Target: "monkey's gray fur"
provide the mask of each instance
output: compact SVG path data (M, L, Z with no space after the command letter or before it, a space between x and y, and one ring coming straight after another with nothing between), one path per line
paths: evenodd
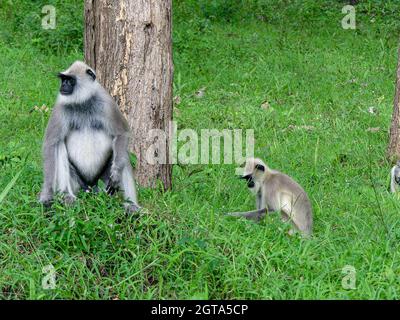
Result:
M246 179L249 189L256 197L256 210L247 212L239 212L229 213L230 216L245 217L245 218L257 221L261 220L267 213L279 211L284 221L290 220L293 226L304 235L308 236L312 234L313 219L311 203L307 194L299 184L287 175L275 170L270 169L263 161L257 158L247 158L243 174L241 178Z
M399 190L400 186L400 159L396 164L391 170L390 190L393 193L397 192Z
M129 160L128 145L129 129L126 121L112 98L98 82L94 71L82 61L76 61L66 70L60 73L61 87L46 130L43 146L44 174L44 181L39 200L45 205L50 205L56 192L62 192L65 202L69 203L74 201L77 193L81 188L86 189L92 186L96 186L99 179L103 180L107 187L106 189L109 194L121 189L127 202L126 206L129 211L135 211L140 208L137 202L135 183L131 165Z

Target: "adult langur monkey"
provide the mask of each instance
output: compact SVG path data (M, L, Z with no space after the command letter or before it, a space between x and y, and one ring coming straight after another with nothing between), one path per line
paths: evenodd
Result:
M231 216L244 217L252 220L259 221L265 216L267 212L273 212L277 211L281 212L282 218L285 222L290 220L295 229L299 230L303 235L308 236L312 234L313 221L311 204L307 194L299 184L287 175L275 170L270 169L263 161L257 158L248 158L246 161L243 174L241 178L246 180L248 188L256 197L256 210L247 212L241 212L227 213Z
M133 212L139 209L132 169L129 158L128 147L129 132L127 123L114 100L98 82L94 70L81 61L76 61L66 70L60 73L61 87L46 130L43 146L44 174L44 181L39 201L46 205L50 205L55 192L62 192L65 203L71 203L75 200L77 192L82 188L87 191L91 187L96 186L99 179L103 180L108 194L113 194L120 189L124 192L126 210Z

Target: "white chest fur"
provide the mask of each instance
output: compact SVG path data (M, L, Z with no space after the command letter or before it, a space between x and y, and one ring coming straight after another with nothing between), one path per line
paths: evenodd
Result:
M81 174L89 179L95 178L100 172L111 153L112 149L112 142L111 137L101 130L96 130L84 129L71 132L66 141L66 145L69 158L77 168Z

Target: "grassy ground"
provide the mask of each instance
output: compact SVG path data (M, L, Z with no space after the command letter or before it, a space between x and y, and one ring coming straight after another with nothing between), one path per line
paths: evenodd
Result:
M40 41L17 33L0 38L0 82L0 194L18 173L18 179L0 203L0 298L54 299L58 298L99 299L223 299L239 298L262 299L400 299L399 200L387 192L389 164L384 157L391 115L397 52L396 25L385 18L385 13L374 0L367 3L360 15L356 31L340 28L341 3L316 11L315 6L281 7L281 12L242 18L222 9L230 7L202 7L200 18L195 6L175 1L174 24L175 95L182 98L173 115L180 129L255 129L256 153L272 167L288 173L302 184L312 199L315 220L314 237L309 240L289 236L277 216L271 216L260 224L224 217L223 212L254 209L254 200L235 175L235 165L182 165L174 167L172 191L166 193L140 188L139 193L140 203L150 212L139 220L124 215L120 199L81 194L76 207L66 208L58 202L49 213L36 202L41 183L41 142L49 113L31 110L36 105L52 106L58 86L55 74L76 59L82 59L81 42L63 51L56 45L46 49ZM53 265L57 274L55 290L42 289L43 267ZM348 264L356 269L356 289L350 290L342 287L343 269ZM15 20L0 19L3 35ZM205 97L197 98L193 93L205 86ZM2 17L9 14L10 7L0 7ZM268 9L259 5L257 13ZM212 16L213 11L220 15L220 19Z

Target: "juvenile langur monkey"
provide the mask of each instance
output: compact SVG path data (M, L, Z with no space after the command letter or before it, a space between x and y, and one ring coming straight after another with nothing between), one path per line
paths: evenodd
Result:
M132 213L140 208L137 202L135 183L128 153L128 140L129 134L128 125L113 99L97 81L94 70L81 61L76 61L66 70L60 73L61 87L46 130L43 146L44 174L44 181L39 200L45 205L50 205L55 192L62 192L65 203L72 203L76 197L76 193L82 188L87 191L91 187L96 186L99 179L103 180L108 194L112 194L121 189L127 202L126 209Z
M400 159L396 164L391 170L390 189L391 192L394 193L398 191L399 191L400 185Z
M257 158L248 158L246 161L243 174L240 178L245 179L250 190L256 197L256 205L257 209L253 211L229 213L228 215L247 218L252 220L259 221L265 216L267 212L281 211L282 220L286 221L290 220L294 227L306 236L312 235L312 227L313 223L311 203L306 193L300 185L287 175L271 169L261 160Z

